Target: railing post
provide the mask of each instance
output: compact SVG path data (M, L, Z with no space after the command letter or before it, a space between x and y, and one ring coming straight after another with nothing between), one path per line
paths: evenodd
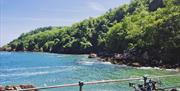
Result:
M83 91L82 88L82 86L85 84L83 82L79 81L79 91Z
M144 88L146 85L147 81L147 77L145 76L143 76L144 84Z

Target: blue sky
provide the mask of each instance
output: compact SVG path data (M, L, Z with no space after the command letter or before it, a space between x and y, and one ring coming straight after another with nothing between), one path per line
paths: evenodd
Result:
M61 26L66 25L70 26L72 24L76 22L78 22L89 17L96 17L101 15L105 13L108 9L117 7L118 6L130 2L130 0L0 0L0 46L2 46L7 43L20 36L20 34L28 32L34 29L39 27L52 26Z

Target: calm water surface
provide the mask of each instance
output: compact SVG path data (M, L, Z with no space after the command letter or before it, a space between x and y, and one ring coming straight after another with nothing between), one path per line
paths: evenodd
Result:
M87 55L77 55L57 54L49 53L27 52L0 52L0 85L5 85L9 84L13 85L20 84L32 84L36 86L43 86L58 85L72 83L76 83L79 81L91 81L100 80L117 79L133 77L141 76L146 75L150 75L154 76L163 75L177 74L180 73L180 72L163 70L157 69L141 69L111 64L106 62L99 62L95 59L88 59ZM128 86L128 82L123 82L125 83L113 83L97 85L85 86L82 88L86 91L133 91L133 89L129 87ZM157 79L155 80L161 80L162 82L161 86L171 86L180 85L180 77L167 77L169 78ZM78 87L67 87L69 88L56 89L42 90L45 91L78 91ZM143 81L134 81L137 83L141 83Z

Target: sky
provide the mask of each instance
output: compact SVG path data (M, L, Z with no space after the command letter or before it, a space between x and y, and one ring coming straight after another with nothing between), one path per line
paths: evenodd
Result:
M23 33L26 33L30 31L40 27L53 26L68 26L72 25L72 24L83 20L88 18L89 17L95 17L99 16L103 14L111 8L114 8L124 4L130 3L130 0L0 0L0 46L2 46L6 44L14 39L18 37Z

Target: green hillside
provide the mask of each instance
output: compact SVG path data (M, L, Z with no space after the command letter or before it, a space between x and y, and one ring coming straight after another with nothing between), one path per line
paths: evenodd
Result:
M180 50L180 0L132 0L130 4L123 5L114 9L110 9L103 15L96 18L91 17L80 22L76 23L71 26L53 27L49 27L39 28L35 30L28 33L22 34L19 38L14 40L8 44L3 47L6 49L10 49L16 51L40 51L58 53L70 53L74 54L83 53L89 53L93 52L101 54L103 53L107 53L111 54L116 53L123 53L121 54L127 53L134 54L136 58L128 59L132 62L139 62L142 64L149 64L153 66L158 66L164 64L169 66L166 67L180 67L180 56L179 58ZM147 57L142 56L146 55Z

